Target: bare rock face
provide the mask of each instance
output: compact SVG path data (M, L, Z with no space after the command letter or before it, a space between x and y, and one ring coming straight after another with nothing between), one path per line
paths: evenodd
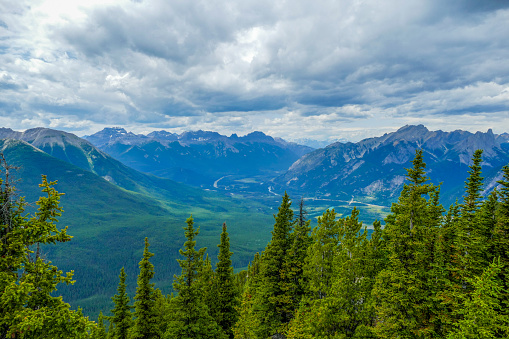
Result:
M386 134L380 137L366 139L356 143L342 143L338 142L306 154L292 165L287 172L273 180L281 188L309 195L322 195L327 194L338 197L351 195L360 196L368 196L386 205L398 197L405 181L406 169L412 167L411 162L415 155L415 149L423 149L428 175L434 183L444 182L442 189L442 196L449 194L461 192L474 151L478 149L483 149L483 171L488 183L494 179L502 166L509 163L509 134L495 135L492 131L471 133L459 130L451 132L430 131L422 125L416 126L404 126L395 132ZM494 185L489 185L488 189L492 189Z

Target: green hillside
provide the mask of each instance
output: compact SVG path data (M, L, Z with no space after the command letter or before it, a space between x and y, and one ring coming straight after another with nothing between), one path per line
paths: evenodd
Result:
M128 276L128 291L134 293L138 264L142 253L144 237L149 237L154 251L157 255L152 259L158 272L154 281L165 293L169 293L173 275L179 267L175 259L184 240L183 227L188 216L192 214L201 230L198 246L209 247L208 252L215 258L222 223L226 221L232 240L233 262L236 267L244 267L251 260L253 253L262 249L268 240L273 223L272 215L262 213L264 209L252 202L248 203L197 189L159 178L141 175L139 184L124 176L137 185L139 192L128 191L113 184L93 173L51 156L23 141L15 140L1 140L0 146L9 164L20 167L15 173L17 192L33 205L41 193L38 186L44 173L50 181L58 180L57 190L66 194L60 199L64 212L60 220L60 227L69 226L68 233L74 237L72 241L61 246L50 246L44 249L45 256L63 270L74 270L76 283L59 291L73 307L82 306L86 314L96 315L98 311L108 309L111 296L115 293L119 269L124 266ZM155 199L151 193L158 192Z

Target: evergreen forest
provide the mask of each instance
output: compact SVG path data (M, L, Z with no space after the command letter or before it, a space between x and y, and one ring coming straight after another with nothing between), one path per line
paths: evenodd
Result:
M110 309L104 309L95 322L78 310L73 310L57 293L58 284L73 284L73 271L64 273L41 255L41 247L71 241L66 228L60 229L57 221L63 211L59 204L61 194L55 189L55 183L42 176L41 191L36 211L29 213L24 199L16 196L10 177L11 167L3 161L4 174L0 183L0 338L86 338L101 339L204 338L239 339L294 338L509 338L509 165L502 168L497 188L484 194L482 170L482 149L474 152L463 193L450 207L441 206L439 185L433 185L427 174L422 150L417 150L408 169L403 189L384 222L376 221L368 227L358 220L362 210L354 208L348 216L340 218L333 208L325 211L312 230L304 201L293 202L286 193L275 216L272 237L264 251L255 254L246 270L235 273L232 266L228 226L223 224L221 233L217 235L219 252L216 260L210 259L205 248L195 248L200 231L190 216L184 226L185 241L179 253L180 274L174 276L172 291L158 290L152 280L157 273L151 261L150 238L145 239L143 254L140 261L135 295L128 295L124 268L120 270L117 292L112 298Z

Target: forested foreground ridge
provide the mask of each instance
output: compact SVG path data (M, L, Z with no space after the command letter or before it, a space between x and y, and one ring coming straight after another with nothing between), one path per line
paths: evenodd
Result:
M508 338L509 331L509 165L503 167L498 188L483 196L482 150L474 152L463 196L447 209L440 204L440 187L429 183L422 150L417 150L398 201L393 204L384 226L376 220L371 236L359 220L359 210L354 208L349 216L339 218L334 210L327 210L318 220L317 226L312 231L302 199L295 213L290 198L285 194L275 218L272 238L262 253L257 253L246 271L233 273L227 226L223 223L217 263L214 268L205 248L195 249L199 229L190 216L184 229L186 239L178 260L182 273L174 278L173 293L166 295L151 282L155 274L147 238L139 267L136 294L130 297L126 292L126 273L121 269L117 293L112 298L111 308L94 323L78 311L73 311L60 297L56 297L58 283L72 283L72 272L64 274L40 255L40 247L71 240L65 229L55 226L62 211L59 205L60 195L44 175L41 186L43 195L37 203L38 209L33 215L26 215L24 199L16 197L9 175L10 167L4 163L4 179L0 183L0 338L360 338Z

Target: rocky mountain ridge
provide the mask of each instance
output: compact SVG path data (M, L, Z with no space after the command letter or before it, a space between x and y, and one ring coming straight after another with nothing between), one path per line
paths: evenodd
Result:
M357 143L344 143L338 142L306 154L292 165L287 172L273 180L279 188L310 194L341 196L345 198L349 196L361 196L381 202L386 202L399 195L406 173L404 169L410 167L416 149L423 149L429 175L436 183L444 181L443 191L459 190L467 174L468 166L474 150L483 149L483 168L486 173L486 185L492 187L498 171L501 167L509 162L509 140L505 134L496 135L491 131L473 133L459 130L451 132L430 131L422 125L416 126L404 126L395 132L385 134L380 137L365 139Z
M303 155L313 150L309 147L296 144L255 131L244 136L233 134L229 137L215 132L201 130L184 132L178 135L164 131L153 132L147 135L135 134L120 128L106 128L101 131L85 138L106 153L137 170L196 186L213 187L215 181L222 177L232 175L268 175L274 177L278 172L287 170L289 166Z

